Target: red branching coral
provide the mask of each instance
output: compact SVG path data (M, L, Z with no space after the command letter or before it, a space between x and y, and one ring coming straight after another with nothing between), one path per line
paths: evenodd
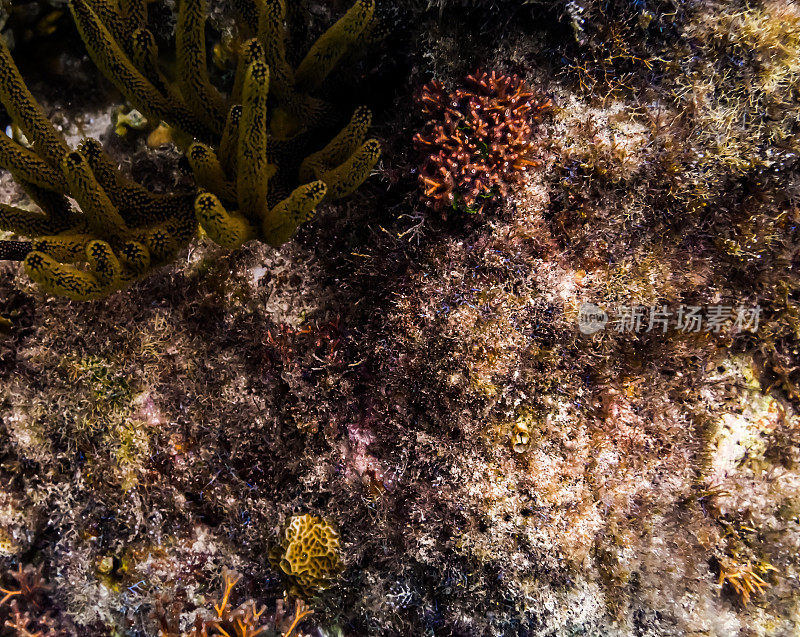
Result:
M42 566L36 567L19 565L16 571L10 571L5 574L17 582L17 588L0 588L0 593L4 594L0 601L0 636L13 635L17 637L64 637L75 634L74 626L55 610L49 597L52 587L47 584L42 574Z
M274 614L263 618L266 608L260 607L251 599L236 607L231 604L231 593L240 578L226 571L224 575L223 593L220 600L213 604L213 614L207 609L202 609L196 614L194 624L189 632L182 631L180 627L181 613L185 610L183 601L176 599L170 600L166 594L157 599L153 615L159 626L159 637L263 637L280 633L284 637L291 637L300 624L314 612L301 600L296 600L293 617L280 600Z
M537 97L519 77L482 72L466 77L466 86L448 94L441 82L435 80L424 86L418 100L424 112L431 117L424 130L414 137L415 146L427 155L419 175L424 198L431 207L439 211L451 207L477 213L481 212L487 200L498 194L505 195L509 184L519 182L527 170L542 165L535 155L533 136L536 125L553 104L549 99Z
M8 573L17 583L19 588L15 590L0 588L4 596L0 601L0 607L14 596L20 596L25 599L31 604L37 607L41 606L42 598L51 591L51 587L46 583L42 575L42 566L36 567L30 565L23 567L20 563L16 571L11 571Z

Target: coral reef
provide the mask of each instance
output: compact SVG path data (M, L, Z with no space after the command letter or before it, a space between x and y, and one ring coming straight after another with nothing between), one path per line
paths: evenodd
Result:
M536 155L536 147L533 137L536 125L551 107L550 99L536 97L519 77L479 71L466 77L465 86L449 94L442 83L435 80L424 86L418 99L424 113L430 117L425 130L414 137L415 146L426 155L419 173L419 179L427 204L438 211L448 208L464 210L471 213L481 213L487 200L506 195L510 184L522 182L529 168L542 166Z
M322 149L293 162L291 149L308 148L307 130L322 125L329 107L306 93L318 89L336 65L370 29L374 7L371 0L361 0L317 41L294 72L285 60L284 3L280 2L242 7L247 18L240 26L260 35L242 44L235 88L227 100L209 82L205 59L204 2L195 0L180 3L177 30L177 79L174 89L161 74L154 36L146 27L146 3L133 3L122 8L76 0L70 4L78 29L97 65L151 122L168 121L174 138L186 146L194 139L216 142L216 148L197 141L186 152L201 192L192 206L207 235L224 247L234 248L255 237L277 246L288 240L324 199L339 199L352 193L366 178L380 157L380 146L374 138L364 142L371 118L368 109L359 108L348 125ZM11 115L34 144L35 152L4 136L0 141L0 162L18 178L45 213L39 214L5 206L0 228L36 239L30 245L4 242L0 257L24 259L27 274L47 292L78 300L101 298L141 278L173 257L194 236L196 221L187 215L186 195L156 197L120 175L95 140L85 140L78 150L70 152L26 87L5 45L0 53L5 71L0 97ZM63 195L70 194L81 206L80 212L72 209ZM279 105L268 108L272 72L272 94L280 100ZM119 131L130 124L130 118L116 125ZM85 270L71 265L86 262Z
M302 595L309 596L330 586L343 568L340 551L339 534L326 519L308 514L294 515L286 524L281 543L271 553L271 561L278 566Z

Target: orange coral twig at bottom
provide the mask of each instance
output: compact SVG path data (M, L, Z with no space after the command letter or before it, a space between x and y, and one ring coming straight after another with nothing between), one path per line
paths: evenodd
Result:
M214 608L221 620L224 617L229 601L230 594L233 588L239 581L240 577L232 578L229 572L226 572L224 576L225 582L225 588L223 597L219 604L215 604Z
M288 630L283 635L283 637L290 637L292 633L302 620L313 613L313 610L309 609L302 600L298 599L295 605L295 616L293 621Z
M731 559L724 558L720 563L720 573L718 582L721 587L726 581L740 597L744 606L748 604L751 594L760 593L770 585L755 572L759 571L764 574L770 571L778 572L775 567L768 563L762 562L755 565L742 565Z

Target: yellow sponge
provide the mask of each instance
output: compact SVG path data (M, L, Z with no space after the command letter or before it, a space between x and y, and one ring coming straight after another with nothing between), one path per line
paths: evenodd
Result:
M303 593L308 595L318 590L328 588L343 569L341 556L339 535L330 522L322 518L308 514L293 516L288 522L280 548L281 553L279 567Z

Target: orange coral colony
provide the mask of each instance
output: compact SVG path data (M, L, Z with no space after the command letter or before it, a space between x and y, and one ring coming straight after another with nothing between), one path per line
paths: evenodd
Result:
M486 201L507 193L508 185L521 181L527 170L541 165L541 161L535 157L534 131L542 116L552 108L550 99L537 97L519 76L493 73L480 72L467 76L464 87L449 94L441 82L434 80L424 86L418 99L424 113L431 117L423 130L414 137L415 146L426 155L419 174L424 199L434 210L442 211L446 208L461 209L474 213L482 212Z

